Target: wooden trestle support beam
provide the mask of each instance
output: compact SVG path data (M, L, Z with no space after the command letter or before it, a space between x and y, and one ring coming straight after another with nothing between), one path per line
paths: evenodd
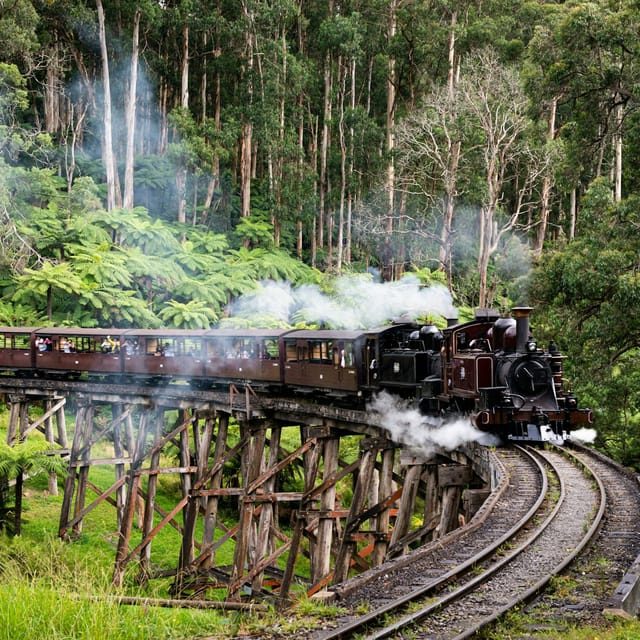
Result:
M178 598L211 596L231 603L267 597L284 606L304 593L312 594L442 534L457 526L462 487L483 486L472 478L469 465L444 458L421 459L405 451L382 434L373 437L371 427L359 433L344 423L320 419L296 426L271 416L247 419L216 408L169 408L149 403L97 402L89 394L76 397L77 410L59 523L59 535L65 539L77 539L95 508L108 502L115 508L114 528L117 536L113 581L117 586L132 578L142 583L157 577L173 576L172 595ZM9 443L25 437L36 428L43 429L47 438L67 447L62 399L54 395L45 399L45 414L36 421L28 421L30 397L10 397ZM169 568L153 562L152 543L161 534L165 540L175 537L177 565ZM161 481L178 488L175 503L167 509L157 504L158 486ZM106 488L98 486L92 471L97 467L113 468L113 482ZM345 463L345 447L352 448L358 439L358 459ZM292 451L283 449L283 431L289 429L285 440ZM58 422L57 437L50 422L54 416Z

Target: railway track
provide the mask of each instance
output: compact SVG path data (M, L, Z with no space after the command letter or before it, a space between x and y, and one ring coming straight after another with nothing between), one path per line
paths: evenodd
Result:
M308 637L318 640L358 637L378 638L399 637L408 628L414 637L444 639L469 637L510 609L539 591L555 574L564 569L596 532L604 510L605 496L604 489L589 472L576 465L559 452L510 449L498 453L507 467L510 489L480 527L438 549L431 545L393 576L386 573L341 599L351 612L366 604L370 611L363 615L349 615L335 622L335 626L311 633Z
M581 626L604 627L612 622L604 613L617 608L618 602L612 601L612 597L630 567L640 556L640 477L636 474L587 447L575 443L570 445L571 451L594 470L603 482L607 496L607 507L600 527L592 542L563 575L564 586L560 587L563 597L557 597L556 593L543 592L523 609L523 620L522 639L531 637L536 631L552 628L558 631ZM519 636L510 634L514 640Z

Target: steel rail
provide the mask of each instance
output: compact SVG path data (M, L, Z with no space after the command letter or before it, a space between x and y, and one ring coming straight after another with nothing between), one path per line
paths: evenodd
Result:
M476 565L492 555L509 540L526 526L536 515L547 497L549 489L547 476L543 465L535 455L521 447L517 447L522 453L533 461L539 472L542 481L538 498L524 516L499 538L473 556L449 571L411 591L387 604L334 629L325 630L321 633L313 636L314 640L335 640L351 637L351 635L375 622L384 616L404 607L411 602L424 598L430 593L454 579L463 575Z
M520 546L485 572L439 599L366 637L366 640L376 640L387 638L405 628L415 624L430 614L452 604L496 574L513 561L539 538L555 519L566 498L566 488L561 474L558 474L561 484L560 496L553 510L536 531ZM452 640L462 640L473 637L482 629L492 624L506 613L521 604L529 601L549 584L551 579L566 569L595 535L601 523L606 507L606 494L603 484L595 472L582 461L571 455L566 450L562 450L563 454L572 458L575 465L585 468L598 485L599 507L588 530L579 543L562 561L525 591L517 595L501 607L472 625L463 632L453 637ZM548 464L554 466L552 462L537 450L535 454L546 459Z

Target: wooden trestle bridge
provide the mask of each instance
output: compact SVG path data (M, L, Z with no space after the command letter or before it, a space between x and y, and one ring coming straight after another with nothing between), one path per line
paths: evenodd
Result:
M306 400L257 395L249 388L232 387L226 392L194 389L186 385L151 386L0 377L0 388L10 408L8 444L20 442L39 429L68 461L60 516L59 535L72 542L92 523L88 517L97 506L108 502L114 509L115 552L113 582L118 585L131 578L143 582L160 577L172 579L173 598L213 597L231 604L265 597L284 605L305 593L312 594L456 528L460 519L470 517L490 492L492 482L488 452L483 447L471 447L427 459L389 439L387 431L369 423L367 413ZM173 567L160 566L152 554L153 541L164 528L171 528L176 541L176 561ZM180 479L175 504L167 511L156 503L158 484L172 477ZM97 466L113 468L112 484L98 487L91 470ZM359 443L357 459L343 457L346 440ZM283 430L294 429L295 438L288 432L289 451L283 448ZM67 426L64 416L75 414L75 426ZM231 544L234 556L220 553ZM55 477L51 491L58 490Z

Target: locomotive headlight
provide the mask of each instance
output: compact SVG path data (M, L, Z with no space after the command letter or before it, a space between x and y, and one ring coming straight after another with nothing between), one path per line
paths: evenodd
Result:
M526 344L526 351L529 353L533 353L537 351L537 343L532 340L528 340Z

